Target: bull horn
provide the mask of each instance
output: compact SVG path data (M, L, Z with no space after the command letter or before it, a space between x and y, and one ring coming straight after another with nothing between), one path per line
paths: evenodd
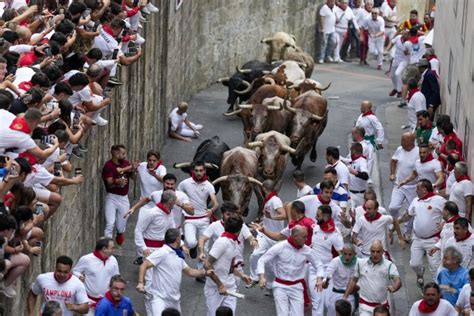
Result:
M296 113L296 109L295 109L290 106L288 106L287 102L284 102L284 105L285 109L289 111L289 112Z
M241 109L237 109L237 110L230 112L223 113L223 115L228 117L233 116L238 114L243 110Z
M296 153L296 149L295 149L291 147L286 145L282 145L281 149L286 152L287 152L291 154L295 154Z
M206 168L219 169L219 166L215 165L217 164L209 163L205 163L205 166Z
M319 121L323 120L323 117L321 117L315 114L311 114L311 117L315 120Z
M273 105L271 106L267 106L267 110L271 110L278 111L282 109L281 105Z
M262 74L266 75L267 74L271 74L271 71L265 70L264 71L263 69Z
M253 70L249 69L242 69L238 67L240 66L236 66L236 71L240 73L247 74L245 73L249 73Z
M273 41L273 38L271 37L269 38L265 38L260 41L262 43L266 43L266 44L271 41Z
M266 77L265 78L264 77L265 83L270 83L268 84L274 85L276 84L275 80L272 78Z
M221 182L227 181L228 177L229 176L222 176L218 178L211 183L214 185L215 185Z
M185 162L183 163L174 163L173 166L176 170L177 169L189 167L191 166L191 162Z
M317 89L321 91L325 91L330 87L332 83L331 82L325 87L323 87L319 85L317 85Z
M263 184L258 180L252 177L248 177L249 182L260 186L263 186Z
M229 82L230 78L228 77L222 77L224 78L220 78L215 82L218 83Z
M295 152L299 152L301 150L301 146L303 146L303 142L305 138L306 137L302 137L300 141L297 145L295 151Z
M263 147L263 142L261 141L253 141L255 142L250 142L246 145L251 148L256 147Z
M247 109L253 109L253 105L251 104L240 104L238 105L240 109L240 110Z
M302 68L307 68L307 64L302 62L297 62L298 66Z
M248 87L246 88L245 89L241 91L234 89L234 93L235 92L238 94L245 94L249 92L250 92L253 87L253 81L251 85L248 81L244 80L240 80L242 81L240 82Z

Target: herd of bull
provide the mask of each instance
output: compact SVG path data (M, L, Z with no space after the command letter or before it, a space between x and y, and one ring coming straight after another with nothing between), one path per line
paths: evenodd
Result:
M311 161L316 161L316 142L326 127L328 118L328 109L327 100L320 94L329 88L330 84L325 87L310 78L314 67L314 59L296 46L294 36L278 31L271 37L261 41L269 46L265 62L254 60L236 67L236 72L230 77L222 78L217 81L228 87L228 99L229 109L224 115L228 117L237 115L242 119L244 134L244 146L239 146L232 149L216 136L201 143L197 149L193 161L205 161L208 176L217 189L222 188L223 200L232 202L240 206L246 216L252 192L256 194L260 211L263 207L263 193L261 189L262 181L269 179L273 180L279 189L281 181L289 156L296 168L300 169L306 154L311 150L310 157ZM191 162L174 164L174 167L190 172Z

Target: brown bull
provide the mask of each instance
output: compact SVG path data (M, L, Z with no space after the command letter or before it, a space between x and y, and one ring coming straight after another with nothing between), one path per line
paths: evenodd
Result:
M220 171L221 171L221 177L217 178L213 183L214 185L219 184L221 185L223 200L237 204L245 217L248 213L248 207L253 189L255 185L261 186L262 184L255 178L257 175L257 162L258 164L257 154L252 150L238 146L224 153Z
M307 152L311 149L310 160L314 162L317 158L316 147L317 140L324 130L327 124L328 114L327 100L315 91L310 90L297 97L292 107L288 107L285 103L287 110L293 113L293 118L290 124L291 128L290 137L292 147L297 149L296 153L292 155L292 163L299 169L300 169Z
M256 137L255 141L248 144L249 147L254 149L257 154L258 160L258 178L264 180L270 179L279 186L284 170L285 170L288 158L288 154L293 154L297 151L289 146L291 142L289 137L276 131L271 131L266 133L260 134Z
M299 48L297 48L296 51L291 51L287 53L287 60L292 60L305 65L305 69L304 70L306 78L310 78L313 72L315 64L313 57L309 54L303 51Z

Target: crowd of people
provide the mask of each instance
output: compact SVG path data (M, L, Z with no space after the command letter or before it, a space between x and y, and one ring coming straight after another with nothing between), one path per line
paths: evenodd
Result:
M147 315L180 315L182 273L203 284L208 316L235 315L241 287L265 289L266 295L273 296L277 315L302 315L310 308L312 315L351 315L357 309L360 315L389 315L389 295L404 286L388 250L395 231L401 250L410 244L410 265L417 277L416 283L423 291L423 298L412 305L409 315L469 315L474 308L471 292L474 285L473 236L471 226L473 186L463 155L463 145L449 116L437 113L441 100L439 93L439 62L432 48L425 45L424 39L435 21L429 13L420 24L415 10L405 22L397 19L396 0L366 1L327 0L320 10L322 39L319 62L340 62L348 58L349 50L357 51L362 66L367 63L367 51L377 56L377 68L382 69L385 52L390 61L389 71L394 86L389 96L398 96L407 107L407 121L400 143L390 162L390 179L393 189L389 206L384 210L373 186L372 172L379 149L384 151L384 129L370 101L363 101L351 132L352 142L348 157L341 156L338 145L327 147L325 155L327 163L322 179L307 179L301 170L292 173L297 192L294 201L282 201L278 195L277 184L268 179L262 182L263 202L262 217L246 225L240 206L226 201L219 203L214 186L206 176L206 162L196 161L191 166L191 176L180 182L174 174L168 172L158 151L149 150L144 161L127 161L127 148L119 143L111 147L111 157L104 165L101 173L106 193L104 209L105 221L103 237L97 240L94 251L81 257L75 264L69 256L58 255L54 271L38 275L25 298L28 315L36 315L37 300L41 298L41 315L137 315L130 298L124 295L127 285L114 254L115 246L124 246L127 221L139 209L133 241L136 247L138 271L136 290L143 294ZM0 211L0 293L11 299L16 296L15 285L31 263L31 256L39 256L45 246L43 223L53 216L62 203L60 187L82 184L82 172L70 160L71 156L81 159L87 152L84 143L90 129L108 125L100 112L110 104L111 89L122 84L116 75L120 68L140 59L144 39L138 34L148 15L159 11L148 1L103 1L27 3L22 0L4 1L0 34L0 151L0 196L3 202ZM169 137L185 141L200 136L202 125L191 122L187 117L188 103L182 102L170 114ZM137 181L140 188L140 200L132 206L128 197L131 180ZM250 258L243 257L247 243L253 249ZM429 277L425 278L425 256L428 262ZM243 263L247 260L250 266L247 273Z

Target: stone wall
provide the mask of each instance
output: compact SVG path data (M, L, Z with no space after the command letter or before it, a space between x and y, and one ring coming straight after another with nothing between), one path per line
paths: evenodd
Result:
M80 256L92 250L95 240L103 233L103 184L100 176L101 168L109 156L109 149L112 144L122 143L128 147L129 159L142 159L149 148L159 149L165 138L167 114L175 102L188 99L196 92L211 85L217 78L231 74L237 65L253 59L263 60L266 47L258 41L277 31L284 31L296 35L298 45L313 55L315 48L315 27L316 7L322 1L308 0L255 1L251 0L185 0L178 11L175 7L175 0L160 0L160 13L150 16L150 22L144 25L145 38L144 55L138 64L121 68L121 76L126 85L116 89L113 97L114 101L104 116L109 120L109 126L92 129L85 144L89 151L83 161L73 161L77 166L81 166L86 180L80 187L63 188L62 193L64 200L62 206L46 226L46 243L42 257L32 259L33 263L29 271L17 286L18 295L15 300L1 301L8 312L4 315L21 315L26 307L27 290L37 273L53 270L55 257L62 254L71 256L75 261ZM218 112L226 109L225 105L218 105Z

